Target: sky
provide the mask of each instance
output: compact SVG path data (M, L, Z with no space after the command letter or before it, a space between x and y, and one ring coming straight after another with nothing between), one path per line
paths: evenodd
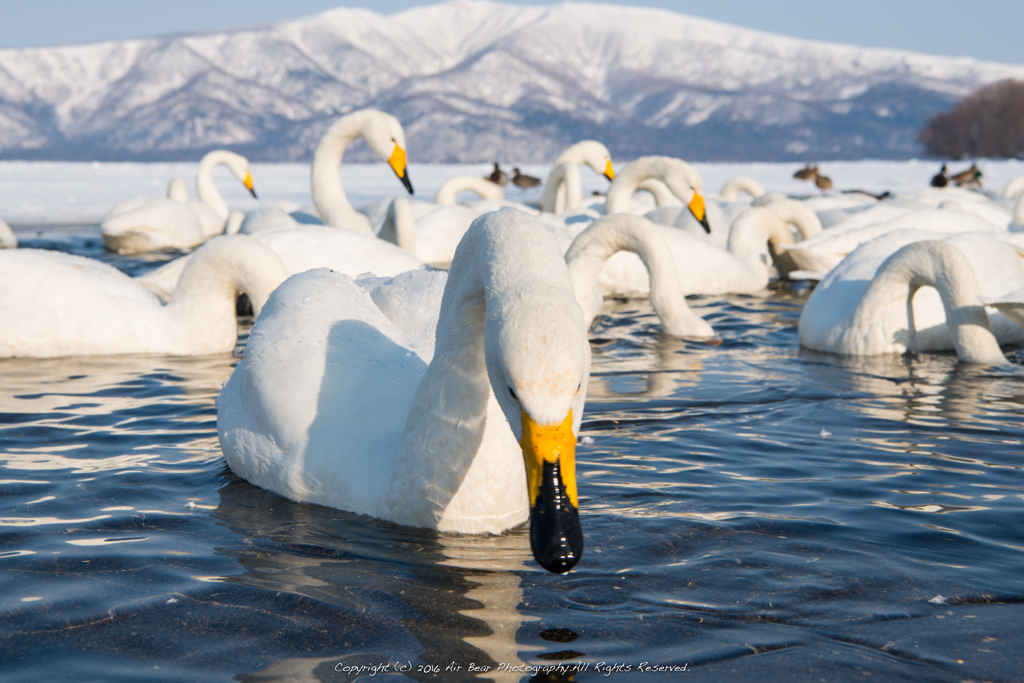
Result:
M887 47L941 55L962 56L1019 64L1024 63L1024 42L1019 38L1024 21L1024 0L928 0L861 0L838 2L827 0L673 0L618 0L608 3L604 4L658 7L718 21L795 37L871 47ZM176 0L35 0L5 3L0 29L0 47L41 46L123 39L210 30L278 21L313 14L339 6L364 7L386 14L433 3L418 0ZM505 0L508 4L553 5L555 0Z

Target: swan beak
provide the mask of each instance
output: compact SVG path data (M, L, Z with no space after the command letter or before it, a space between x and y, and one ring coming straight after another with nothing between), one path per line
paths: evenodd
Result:
M703 227L706 233L710 234L711 228L708 222L705 210L704 198L696 191L688 207L693 215L700 223Z
M614 169L611 161L609 159L606 163L604 174L609 181L613 181L615 177Z
M243 179L243 183L250 192L254 198L258 198L255 192L252 179L251 174L247 172L245 178Z
M583 550L583 536L579 521L577 491L575 473L575 435L572 429L573 421L571 410L561 425L540 426L523 412L522 416L523 432L521 443L526 467L530 507L530 532L531 546L535 559L545 569L554 573L566 573L579 561Z
M407 161L405 149L396 144L394 150L388 161L391 166L407 190L410 195L414 193L407 171Z

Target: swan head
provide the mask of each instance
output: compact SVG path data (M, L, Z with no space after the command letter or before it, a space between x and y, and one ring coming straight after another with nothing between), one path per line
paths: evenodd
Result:
M582 556L583 536L579 521L575 466L575 444L585 402L590 368L590 349L582 312L573 292L569 274L556 241L538 221L525 213L507 209L480 217L492 223L508 223L510 241L522 242L521 259L509 267L499 269L490 277L494 285L486 296L486 315L484 327L484 352L491 388L523 452L529 498L532 549L539 564L549 571L562 573L570 570Z
M217 162L226 165L234 176L244 185L254 198L257 198L252 180L250 168L250 164L247 158L239 154L225 150L217 150Z
M404 131L398 119L387 113L374 110L375 115L367 117L361 130L362 137L376 154L387 161L410 194L414 192L409 176L407 166L406 143Z

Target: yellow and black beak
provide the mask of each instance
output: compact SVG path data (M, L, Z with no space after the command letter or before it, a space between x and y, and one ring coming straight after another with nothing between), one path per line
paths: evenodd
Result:
M614 169L611 161L609 159L606 163L604 174L609 181L613 181L615 177Z
M245 177L243 181L244 186L248 189L254 198L258 198L255 192L252 179L251 174L247 172Z
M694 216L700 223L708 234L711 232L711 228L708 222L706 214L704 201L702 196L698 192L694 192L693 198L689 204L688 208Z
M407 170L407 160L405 150L400 146L396 144L393 152L388 161L391 166L407 190L409 194L413 194L414 192Z
M526 467L528 490L531 509L530 520L530 535L532 552L538 564L552 573L566 573L579 561L583 550L583 537L578 514L578 502L575 471L575 436L572 429L573 420L571 410L560 426L540 426L522 412L523 433L521 443Z

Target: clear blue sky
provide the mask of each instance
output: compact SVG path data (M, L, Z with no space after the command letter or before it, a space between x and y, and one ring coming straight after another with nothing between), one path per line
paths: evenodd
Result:
M842 3L825 0L617 0L616 4L660 7L729 23L797 37L866 46L889 47L943 55L967 56L1013 63L1024 63L1024 0L928 0L848 0ZM312 14L341 5L364 7L386 14L433 2L417 0L181 0L25 0L4 3L0 28L0 47L52 45L190 32L277 21ZM513 4L550 5L554 0L505 0Z

